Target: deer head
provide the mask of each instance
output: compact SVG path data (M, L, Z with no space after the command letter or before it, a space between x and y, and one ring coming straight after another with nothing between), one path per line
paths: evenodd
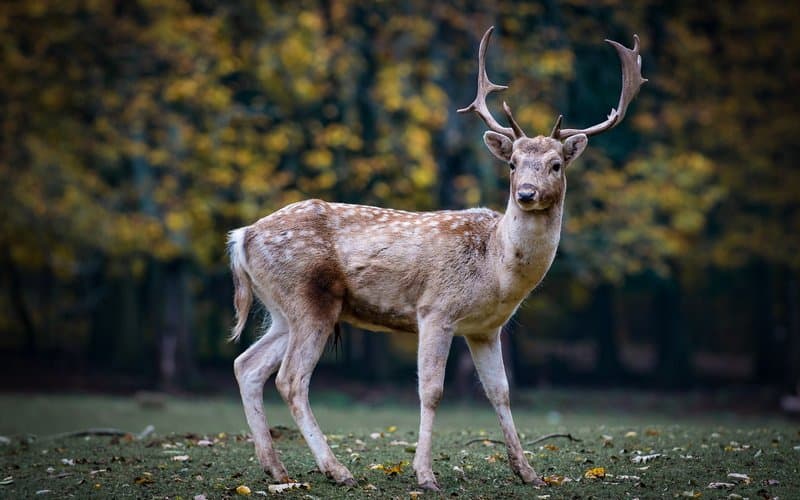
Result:
M589 136L598 134L614 127L622 120L629 104L637 94L641 85L647 81L641 75L641 61L638 36L634 34L634 49L629 49L614 41L605 40L617 50L622 65L622 91L617 108L613 108L605 121L586 129L561 129L562 116L558 117L555 125L549 136L527 137L513 116L510 107L503 101L503 109L511 127L501 126L490 113L486 104L486 98L490 92L505 90L507 86L494 84L488 78L485 67L485 58L487 45L494 28L490 27L484 34L479 47L478 89L476 98L467 108L458 109L459 114L474 111L482 118L490 130L485 132L484 141L491 152L498 158L508 163L510 167L510 197L519 209L527 212L548 210L551 206L560 206L567 185L563 170L585 150Z

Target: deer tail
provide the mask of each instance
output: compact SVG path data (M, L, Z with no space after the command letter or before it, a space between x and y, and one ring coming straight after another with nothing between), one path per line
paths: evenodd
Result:
M243 227L229 232L227 241L229 257L234 286L234 304L236 316L236 322L229 338L230 341L238 341L246 324L253 299L252 284L249 276L247 272L246 254L244 246L247 227Z

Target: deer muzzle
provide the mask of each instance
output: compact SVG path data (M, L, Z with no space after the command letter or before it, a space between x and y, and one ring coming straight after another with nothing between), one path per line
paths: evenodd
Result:
M517 200L520 204L526 204L535 203L539 201L541 197L540 191L532 184L526 183L521 185L518 189L516 194Z

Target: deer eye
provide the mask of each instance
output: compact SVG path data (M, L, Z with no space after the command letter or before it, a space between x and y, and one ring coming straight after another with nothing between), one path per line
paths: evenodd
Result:
M552 166L552 170L553 172L557 172L561 169L562 165L563 164L559 161L556 161Z
M512 171L516 169L516 165L514 161L513 160L509 162L510 169L512 170Z

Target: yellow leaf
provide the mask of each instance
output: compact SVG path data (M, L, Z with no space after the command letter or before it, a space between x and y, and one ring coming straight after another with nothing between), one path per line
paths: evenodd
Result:
M392 425L392 426L387 427L386 431L390 433L393 433L397 430L397 426Z
M545 447L544 448L550 451L555 451L559 450L559 447L556 446L551 444L547 444L543 446Z
M251 494L251 489L245 485L241 485L236 488L236 493L243 496L250 496Z
M545 483L551 486L558 486L562 484L565 480L565 476L554 474L553 475L545 476L542 479Z
M591 469L590 469L585 472L584 477L588 479L601 479L605 477L605 471L604 467L596 467Z

